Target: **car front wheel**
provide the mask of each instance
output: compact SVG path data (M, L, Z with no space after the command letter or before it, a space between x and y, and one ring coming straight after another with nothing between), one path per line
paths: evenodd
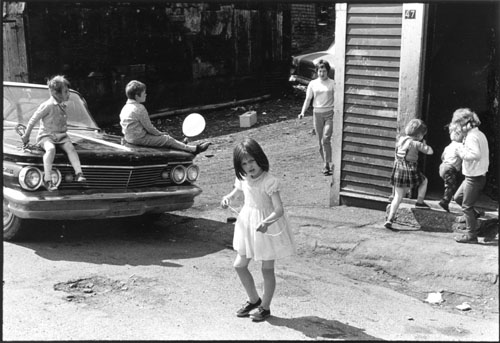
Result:
M13 214L10 210L8 205L9 205L8 201L4 199L3 202L3 237L5 241L14 240L20 237L24 227L26 224L26 220L18 217Z

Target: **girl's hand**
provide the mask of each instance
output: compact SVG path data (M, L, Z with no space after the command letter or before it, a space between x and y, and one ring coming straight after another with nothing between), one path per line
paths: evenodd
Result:
M302 113L301 112L298 116L298 119L300 119L304 118L304 114Z
M29 142L29 135L28 137L25 133L25 135L21 136L22 141L25 145L26 144Z
M268 224L266 224L262 222L261 222L257 228L256 232L257 231L259 231L263 233L267 232L268 228Z
M227 196L224 196L222 199L221 203L221 207L224 209L226 209L230 203L230 200L231 198Z

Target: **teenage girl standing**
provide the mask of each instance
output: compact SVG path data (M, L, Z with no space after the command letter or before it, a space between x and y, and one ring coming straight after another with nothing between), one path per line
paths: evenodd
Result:
M332 159L332 151L331 140L333 129L334 99L334 81L327 76L331 68L328 62L320 59L315 66L318 77L310 82L307 87L306 96L301 112L298 116L299 119L304 117L306 111L309 107L312 99L313 107L313 115L314 127L319 140L319 151L324 163L323 175L332 175L330 166Z
M235 147L233 153L233 161L236 177L234 188L231 192L222 198L221 206L226 209L234 196L242 193L244 197L244 205L239 214L235 226L233 241L233 247L238 253L234 262L234 267L249 299L235 314L239 317L246 317L250 315L253 321L262 321L271 315L270 306L276 285L274 270L274 260L295 254L295 245L290 227L284 211L280 195L280 183L278 179L269 173L269 163L267 157L258 143L251 138L247 138ZM248 268L251 259L262 262L262 272L264 283L262 299L258 295L253 277ZM250 313L254 309L258 310Z

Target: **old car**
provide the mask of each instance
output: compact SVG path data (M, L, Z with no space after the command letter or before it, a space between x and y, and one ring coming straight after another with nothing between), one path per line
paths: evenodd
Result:
M321 51L299 55L292 57L290 75L289 81L298 88L305 89L311 80L316 78L315 64L322 59L328 61L331 67L329 74L329 78L334 79L334 65L335 43L332 43L328 49Z
M199 168L193 161L196 155L186 152L163 148L140 147L123 143L120 136L107 134L100 129L92 117L84 99L78 92L71 90L67 106L68 133L79 155L86 181L82 183L76 182L73 169L64 151L57 151L54 162L53 179L58 187L56 191L47 191L43 185L43 150L35 144L37 127L33 131L30 142L24 146L20 136L20 124L25 125L41 103L49 97L48 86L24 83L4 82L3 89L3 207L4 240L18 239L26 223L35 220L78 220L140 216L144 219L158 217L162 212L186 209L193 205L195 197L203 191L194 184L199 175Z

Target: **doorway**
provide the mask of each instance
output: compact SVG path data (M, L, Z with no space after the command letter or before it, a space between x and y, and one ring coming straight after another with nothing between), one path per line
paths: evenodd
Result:
M434 155L426 157L424 164L424 171L429 180L428 193L430 198L438 198L442 195L443 183L438 173L442 150L450 141L446 125L450 122L454 111L462 107L468 107L477 113L482 123L479 128L488 138L490 154L490 164L484 194L498 203L498 159L498 143L499 119L498 105L499 97L498 82L499 78L497 57L498 21L499 6L495 3L449 3L429 4L429 17L427 35L425 71L424 79L423 118L428 126L427 143L433 147Z

